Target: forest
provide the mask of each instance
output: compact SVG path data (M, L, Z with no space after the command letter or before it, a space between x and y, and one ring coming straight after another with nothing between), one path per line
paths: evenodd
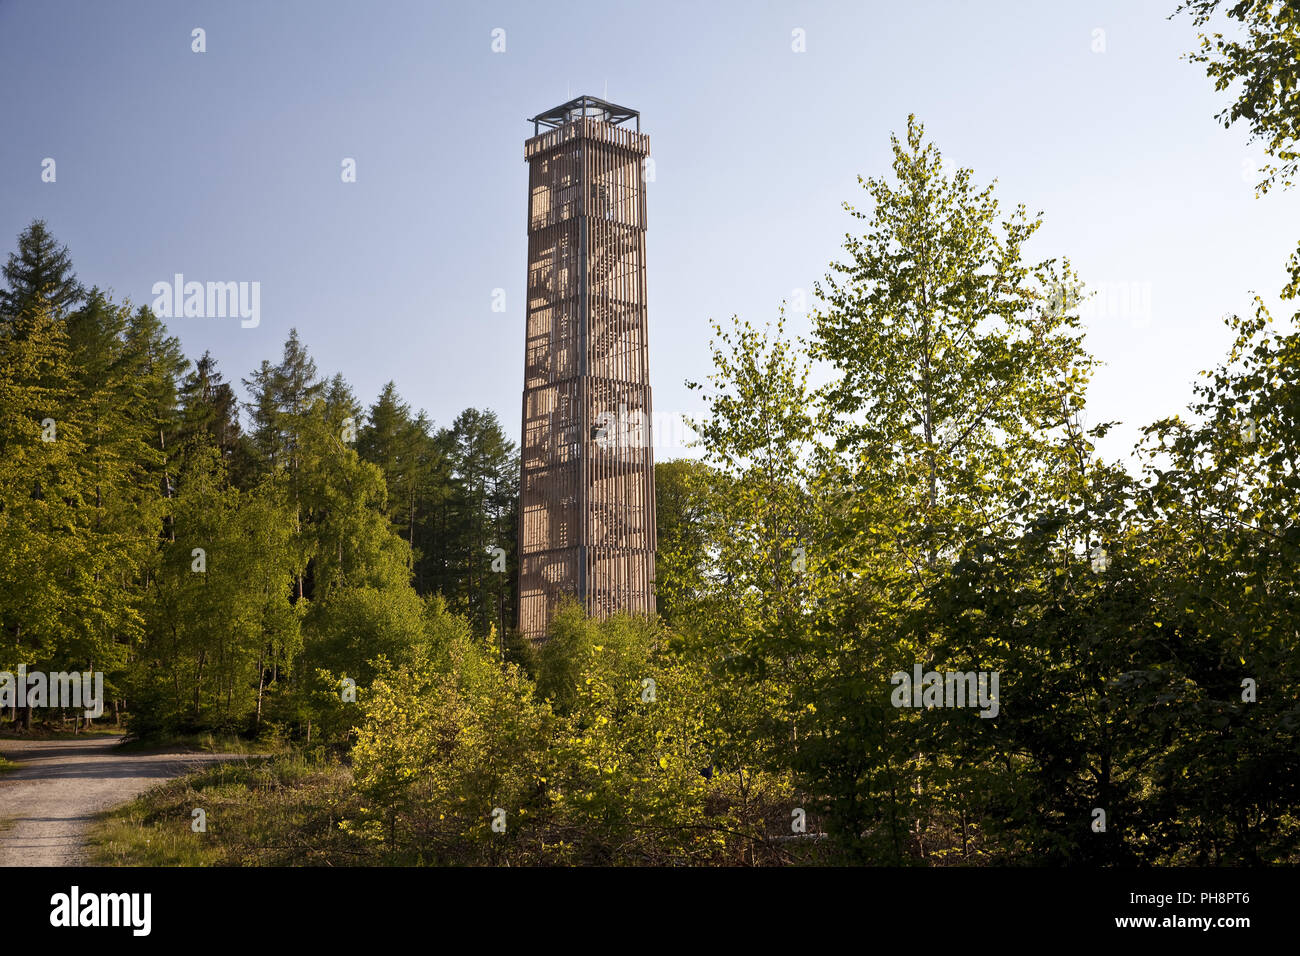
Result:
M144 826L186 845L193 793L235 787L268 822L256 839L233 833L208 861L274 863L1086 865L1296 865L1300 848L1300 312L1278 320L1246 293L1221 362L1199 374L1193 402L1180 414L1148 423L1128 459L1104 460L1095 447L1115 423L1086 421L1092 356L1078 311L1090 292L1066 257L1036 258L1042 216L1003 202L974 170L947 165L917 118L891 138L892 161L844 205L852 232L818 284L807 337L789 335L783 311L764 326L738 318L712 322L712 373L700 383L699 456L658 463L658 617L592 619L570 604L536 647L513 631L518 451L493 411L469 408L443 427L410 408L392 382L367 406L341 374L321 374L298 330L247 375L186 354L159 316L79 283L71 254L40 220L18 235L0 290L0 669L103 672L111 721L143 740L207 733L276 743L276 756L256 768L212 768ZM1290 185L1297 167L1296 61L1275 54L1300 48L1296 14L1245 2L1225 11L1252 28L1247 44L1211 41L1196 55L1221 87L1245 80L1222 121L1246 123L1276 159L1259 190ZM897 675L982 674L997 705L963 706L928 682L899 699ZM1300 295L1300 251L1278 250L1281 300ZM43 715L15 705L4 719L25 733ZM1205 23L1218 3L1185 5Z

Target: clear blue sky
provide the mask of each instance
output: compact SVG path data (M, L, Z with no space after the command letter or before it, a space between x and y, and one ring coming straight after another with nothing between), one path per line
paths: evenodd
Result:
M1227 341L1219 316L1249 307L1251 289L1273 302L1300 231L1300 201L1294 193L1254 198L1250 172L1260 157L1242 129L1223 130L1212 117L1225 103L1200 68L1179 59L1196 40L1189 20L1167 20L1177 0L1098 2L719 3L139 2L0 0L0 85L6 100L0 148L0 241L6 254L30 219L41 216L70 248L81 280L146 305L154 283L181 272L190 280L261 282L261 326L245 330L233 319L174 319L169 323L193 358L210 348L234 383L279 349L295 325L324 373L342 372L366 405L391 378L409 403L446 425L465 406L492 407L518 440L523 337L527 117L585 91L640 110L657 168L648 203L651 370L657 412L690 413L699 407L682 382L708 373L708 318L737 314L762 324L795 289L812 289L854 224L839 204L862 196L855 177L887 172L890 136L915 111L950 163L973 167L980 182L996 177L1003 204L1045 211L1035 255L1067 255L1091 286L1150 289L1150 316L1101 313L1088 321L1090 349L1109 365L1094 380L1089 419L1126 421L1105 450L1122 455L1140 424L1182 408L1196 372L1218 360ZM340 182L342 158L356 158L358 182ZM205 29L207 52L191 53L192 28ZM57 182L41 182L43 158L57 160ZM492 53L492 29L505 29L506 53ZM492 312L493 289L505 288L507 311ZM806 53L792 52L793 29L806 31ZM1104 30L1105 52L1093 52L1096 29Z

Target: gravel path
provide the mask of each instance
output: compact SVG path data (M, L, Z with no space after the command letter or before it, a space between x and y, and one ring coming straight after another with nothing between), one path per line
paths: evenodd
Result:
M154 786L215 761L245 758L232 754L182 753L120 753L115 750L121 736L97 736L70 740L0 741L0 755L19 764L18 768L0 775L0 866L51 866L84 865L88 862L85 844L90 824L97 813L130 800Z

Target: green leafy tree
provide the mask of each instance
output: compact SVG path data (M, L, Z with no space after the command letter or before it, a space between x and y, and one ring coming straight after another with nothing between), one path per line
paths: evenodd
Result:
M808 385L808 362L785 336L783 313L776 325L761 332L735 319L730 329L714 322L715 337L711 345L714 367L707 384L687 383L703 395L708 415L691 423L699 436L706 462L716 477L709 492L711 516L705 523L712 574L706 581L712 593L674 625L695 655L708 662L724 704L713 747L715 764L732 773L753 765L788 765L790 748L799 744L799 720L808 710L795 701L795 685L810 679L811 618L818 601L819 565L828 553L819 547L821 513L818 487L818 412L814 393Z
M67 659L67 650L77 637L80 586L85 582L84 570L92 559L84 522L82 467L84 426L76 399L73 370L65 325L53 316L49 303L38 299L0 329L0 501L0 579L6 583L0 591L0 638L5 670L13 671L20 663L37 670ZM30 706L21 715L15 710L12 717L30 727Z
M931 851L925 807L947 802L960 786L942 752L926 743L930 729L916 715L891 706L891 674L936 664L942 651L934 633L908 625L914 616L925 613L941 573L980 541L1018 535L1035 509L1057 502L1083 481L1078 455L1089 439L1077 426L1093 361L1083 349L1075 307L1080 290L1067 264L1024 260L1024 249L1042 221L1029 218L1023 206L1004 216L990 186L978 188L967 168L948 172L936 147L924 141L923 127L910 116L905 143L892 137L894 182L881 178L860 180L874 206L868 213L845 207L867 230L845 238L846 261L836 263L816 291L824 303L813 314L812 355L829 363L834 375L821 394L831 442L817 482L829 537L815 549L824 558L812 566L820 599L808 630L820 664L796 697L795 708L808 710L808 735L794 752L794 763L819 798L847 855L861 860L926 858Z
M1218 91L1231 88L1237 99L1215 117L1227 127L1244 120L1254 140L1261 141L1271 162L1260 171L1263 177L1257 188L1261 195L1280 182L1285 187L1292 186L1300 159L1300 54L1300 12L1294 3L1260 0L1186 0L1173 14L1190 13L1197 28L1207 26L1220 11L1228 22L1236 21L1237 34L1226 36L1220 31L1200 35L1200 48L1187 56L1192 62L1204 64ZM1283 293L1284 299L1300 295L1300 247L1289 260L1290 282Z
M133 727L141 735L166 730L202 730L245 731L260 722L268 670L289 667L300 647L299 615L290 604L293 564L289 505L282 484L269 479L250 493L229 485L218 452L210 447L187 458L176 495L170 502L174 539L163 543L150 597L148 638L137 663L134 693L140 704Z
M1234 21L1239 33L1227 36L1217 30L1200 36L1200 48L1187 59L1204 65L1219 92L1234 86L1235 101L1216 116L1226 127L1243 120L1248 126L1253 138L1262 141L1269 156L1281 164L1265 167L1259 188L1262 193L1278 181L1287 186L1295 175L1300 157L1295 147L1300 138L1300 12L1293 3L1261 0L1187 0L1173 14L1189 13L1197 27L1205 27L1221 12L1225 21Z
M550 719L546 708L534 701L530 682L515 664L502 664L493 643L474 638L466 622L446 612L441 600L429 608L427 650L401 666L377 662L382 670L363 698L364 715L352 753L356 787L366 801L360 817L343 825L380 843L398 860L433 862L495 862L504 859L516 845L530 810L539 807L539 788L545 781ZM501 831L491 829L498 818Z
M1300 725L1300 682L1295 653L1300 606L1300 468L1300 313L1284 333L1271 330L1268 312L1258 298L1254 315L1229 319L1236 338L1225 362L1203 374L1188 421L1179 415L1150 425L1145 459L1148 482L1140 505L1147 522L1143 542L1153 554L1147 570L1157 592L1165 644L1187 675L1187 692L1179 698L1181 725L1158 756L1165 842L1178 862L1255 864L1294 861L1300 842L1300 821L1294 812L1300 797L1300 762L1295 741Z
M726 500L722 475L703 461L682 458L655 464L657 541L656 566L656 599L658 612L667 624L689 626L690 620L709 616L705 606L718 596L715 537L717 532L713 519L719 502Z

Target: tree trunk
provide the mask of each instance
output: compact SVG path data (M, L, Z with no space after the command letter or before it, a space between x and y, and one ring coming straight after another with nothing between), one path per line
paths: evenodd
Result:
M265 672L264 668L265 652L265 644L259 659L259 680L256 709L255 726L260 727L260 721L262 714L263 693L265 684Z

